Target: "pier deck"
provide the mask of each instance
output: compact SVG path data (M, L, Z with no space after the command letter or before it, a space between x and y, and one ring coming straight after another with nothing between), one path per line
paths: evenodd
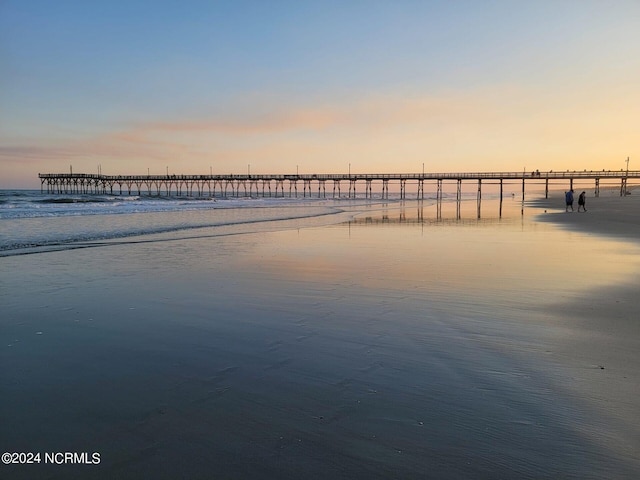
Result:
M409 185L414 187L418 199L424 198L425 184L434 183L437 197L441 196L444 182L455 183L459 196L463 182L477 182L478 192L480 197L483 184L498 184L502 197L504 183L522 182L523 199L526 183L544 184L545 193L548 197L549 187L554 184L567 189L573 188L574 181L584 181L593 180L595 197L599 195L601 185L620 185L620 196L627 194L630 179L640 179L640 171L604 171L524 172L427 173L381 174L318 174L174 175L111 175L76 173L58 173L38 174L41 181L41 191L54 194L91 194L177 196L220 197L261 196L310 196L327 197L327 183L332 197L341 197L343 184L349 187L344 191L348 198L355 198L358 186L364 185L365 198L373 198L373 184L380 190L380 198L388 198L390 183L397 187L401 198L406 198Z

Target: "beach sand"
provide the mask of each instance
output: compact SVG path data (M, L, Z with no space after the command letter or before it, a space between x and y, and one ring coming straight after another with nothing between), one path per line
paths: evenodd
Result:
M510 214L499 219L489 201L479 221L467 210L459 221L445 208L443 219L436 219L434 207L408 201L406 208L371 213L340 225L142 244L122 242L109 246L1 259L2 342L2 450L14 452L99 452L99 465L2 465L0 477L16 479L331 478L538 479L543 478L620 479L640 476L640 340L637 318L639 286L636 197L588 199L588 213L565 214L562 203L527 209L521 218L518 202L509 203Z
M640 189L634 189L631 194L624 197L619 195L619 189L602 190L599 197L594 197L592 189L587 192L586 204L587 212L580 211L581 215L571 215L568 213L578 213L577 195L581 192L575 191L574 212L565 212L564 197L562 192L552 192L549 199L541 199L533 203L547 210L547 214L540 217L542 221L553 222L570 230L625 239L633 241L640 241Z

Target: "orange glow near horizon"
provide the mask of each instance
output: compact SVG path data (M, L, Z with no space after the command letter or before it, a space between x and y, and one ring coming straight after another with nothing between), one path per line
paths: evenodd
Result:
M219 118L141 123L124 130L76 140L55 139L48 143L40 139L16 152L13 166L3 175L13 183L34 186L38 172L66 172L72 164L76 172L93 172L100 163L104 174L141 174L147 171L165 172L167 165L172 172L188 174L207 173L211 170L221 173L242 173L250 163L254 173L291 173L297 169L309 173L329 173L346 171L350 162L352 171L361 173L420 172L424 163L427 172L466 171L498 171L588 169L622 169L637 134L632 126L640 124L640 95L636 92L621 92L618 97L596 98L590 101L588 93L553 99L540 108L534 92L497 89L473 94L410 98L391 95L356 100L349 104L280 107L267 110L267 114L231 120Z

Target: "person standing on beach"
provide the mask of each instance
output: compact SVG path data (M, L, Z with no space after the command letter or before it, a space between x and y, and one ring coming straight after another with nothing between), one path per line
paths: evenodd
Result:
M580 212L580 208L582 207L583 211L587 212L586 211L586 192L584 191L579 195L578 202L578 212Z
M574 212L573 204L574 200L573 195L573 191L572 189L566 192L565 191L566 208L566 212L568 212L570 206L572 212L573 210Z

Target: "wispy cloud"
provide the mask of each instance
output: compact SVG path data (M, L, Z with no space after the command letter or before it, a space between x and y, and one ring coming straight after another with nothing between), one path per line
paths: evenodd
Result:
M316 131L325 129L343 121L344 113L334 108L320 108L305 108L267 112L261 115L249 115L242 118L233 118L233 114L228 118L213 118L198 120L191 120L167 122L152 122L138 126L135 130L138 134L149 134L155 132L203 132L240 135L250 135L309 130Z
M254 109L250 101L240 101L212 114L136 123L89 138L65 140L40 138L20 142L3 139L0 156L3 163L31 165L40 170L65 167L71 161L94 169L96 163L109 164L113 173L145 170L149 167L169 165L186 173L208 171L211 164L221 171L236 171L248 163L272 171L290 171L298 164L326 171L338 171L351 161L366 169L384 171L413 169L426 159L433 170L459 169L521 169L524 162L543 168L571 167L572 162L580 162L575 168L603 168L603 155L619 156L634 138L633 126L639 124L638 94L625 89L599 97L587 88L550 93L506 85L463 92L452 91L435 94L368 95L343 101L333 99L302 104L258 100Z
M27 145L20 145L18 146L0 146L0 159L4 162L18 163L22 164L29 163L36 163L42 161L42 159L58 159L62 160L79 156L81 152L75 151L71 148L65 147L43 146Z

